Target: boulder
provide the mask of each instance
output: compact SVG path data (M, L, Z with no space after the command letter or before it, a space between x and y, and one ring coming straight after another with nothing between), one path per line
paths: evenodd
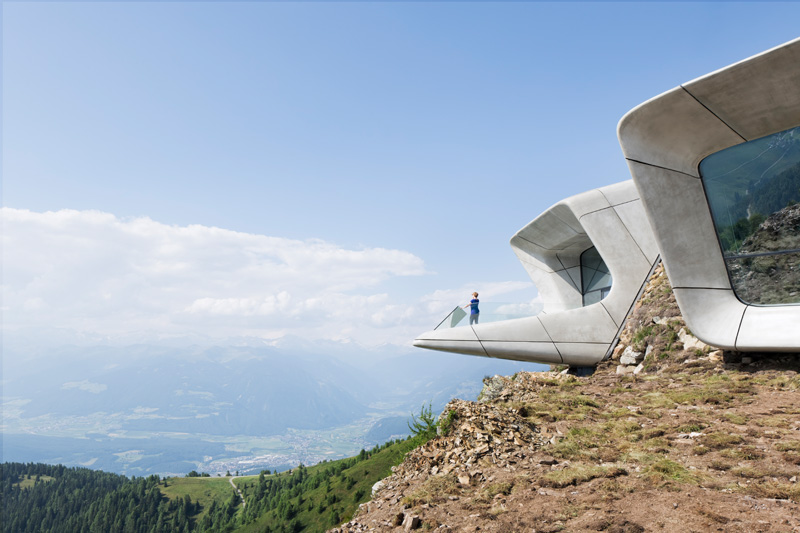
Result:
M635 365L641 362L644 358L644 353L634 351L632 347L628 346L623 352L620 358L620 365Z
M374 498L377 493L385 486L385 484L383 480L379 480L379 481L375 483L372 487L371 492L371 496Z
M612 359L614 360L618 360L622 352L624 351L625 347L624 345L620 343L614 349L612 355Z
M627 365L622 364L617 366L616 370L616 374L620 375L624 375L633 373L633 368Z
M691 351L697 350L704 351L710 346L704 343L694 336L688 333L685 328L681 328L678 333L678 337L681 343L683 344L684 350Z
M405 519L403 522L404 531L409 531L417 529L421 527L421 521L418 516L406 515Z
M483 388L479 394L477 401L480 403L488 403L498 398L500 394L508 383L509 379L503 376L495 375L496 376L484 378L483 383L484 384Z

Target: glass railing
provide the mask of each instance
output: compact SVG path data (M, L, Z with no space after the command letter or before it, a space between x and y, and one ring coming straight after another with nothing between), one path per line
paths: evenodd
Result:
M542 310L542 303L533 303L481 302L480 309L479 323L495 322L519 318L523 318L537 315ZM469 325L469 308L455 307L439 324L435 330Z

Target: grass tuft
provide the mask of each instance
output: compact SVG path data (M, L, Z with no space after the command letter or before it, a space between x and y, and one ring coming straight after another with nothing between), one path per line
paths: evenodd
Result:
M720 452L722 456L730 459L743 460L755 460L764 458L764 453L753 446L739 446L734 448L725 449Z
M743 425L747 423L747 419L743 416L735 413L726 413L722 415L724 419L733 424L739 425Z
M428 504L440 502L446 500L449 495L458 494L460 490L457 478L454 474L443 474L429 477L424 483L410 494L402 499L403 503L413 506L420 504Z
M738 490L752 496L760 498L785 499L791 500L795 502L800 502L800 484L795 484L783 483L770 480L758 483L752 483L744 487L737 487Z
M785 452L790 451L800 452L800 441L792 440L786 440L788 441L783 441L776 444L775 448L779 451Z
M676 462L666 458L662 458L649 466L645 472L645 476L648 477L653 481L670 481L679 483L696 484L700 483L700 476L690 471L682 465Z
M719 449L728 448L742 443L744 439L740 435L727 433L715 432L702 436L700 442L705 446L711 449Z
M627 475L627 471L618 467L607 467L579 464L574 464L566 468L550 472L544 475L541 482L543 486L547 486L557 488L562 488L567 486L580 484L598 478L615 478L623 475Z

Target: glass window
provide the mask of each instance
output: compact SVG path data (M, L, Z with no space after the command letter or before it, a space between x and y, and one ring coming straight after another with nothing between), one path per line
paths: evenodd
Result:
M583 306L591 305L600 301L609 294L612 281L610 273L602 258L594 246L581 254L581 277L583 300Z
M734 291L743 302L762 305L800 303L800 183L800 126L788 130L731 147L706 157L700 164L699 170Z

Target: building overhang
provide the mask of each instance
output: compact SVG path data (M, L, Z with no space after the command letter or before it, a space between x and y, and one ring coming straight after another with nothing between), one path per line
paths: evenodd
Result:
M658 257L658 251L633 182L629 180L573 196L554 205L516 233L511 240L511 246L534 282L545 305L543 311L536 316L475 325L433 330L422 334L413 343L417 347L475 355L532 362L584 366L595 365L608 355L629 312ZM604 261L614 281L607 296L599 302L582 307L580 255L594 245Z
M800 125L800 38L672 89L634 108L621 119L618 128L618 137L651 226L682 314L694 334L706 343L723 348L742 351L797 351L800 347L800 305L759 306L742 302L733 290L699 170L700 162L708 156L730 147L795 127Z

